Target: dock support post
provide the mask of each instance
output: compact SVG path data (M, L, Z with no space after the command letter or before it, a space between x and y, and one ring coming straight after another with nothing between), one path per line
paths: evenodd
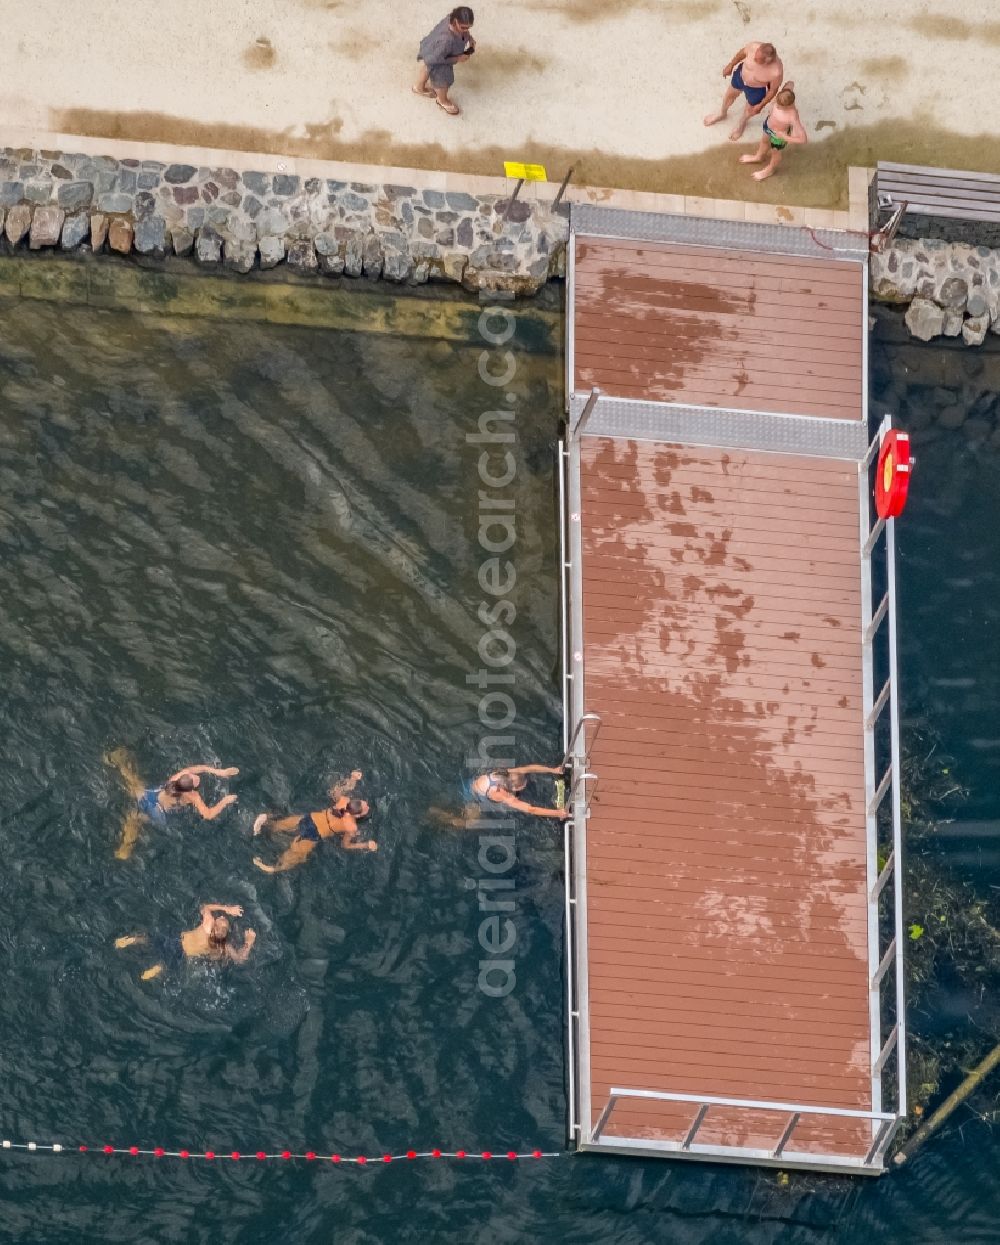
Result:
M945 1100L902 1147L894 1157L894 1164L901 1164L907 1161L912 1155L971 1094L994 1069L1000 1062L1000 1044L998 1044Z

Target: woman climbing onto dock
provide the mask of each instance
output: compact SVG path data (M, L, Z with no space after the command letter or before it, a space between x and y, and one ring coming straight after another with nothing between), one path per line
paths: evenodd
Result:
M435 820L452 828L465 829L474 826L484 807L492 803L501 804L512 810L536 816L566 820L569 815L568 810L561 805L564 771L560 766L531 764L520 767L504 768L483 772L466 785L467 800L462 812L456 815L439 808L431 808L431 814ZM533 805L520 797L528 784L528 776L533 774L548 774L556 776L556 807Z

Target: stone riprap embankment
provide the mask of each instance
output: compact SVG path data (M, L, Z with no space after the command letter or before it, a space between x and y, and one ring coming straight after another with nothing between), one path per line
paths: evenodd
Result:
M898 238L885 252L871 257L870 282L873 297L884 302L909 305L905 315L906 327L915 338L925 341L941 336L960 337L969 345L982 345L988 330L1000 335L1000 251L981 246L924 239L917 240Z
M168 255L191 256L200 265L243 273L284 263L300 272L385 280L400 283L459 282L468 290L508 291L519 295L535 293L551 276L563 276L567 219L544 204L514 201L505 220L506 199L501 195L479 195L388 184L363 184L279 174L93 156L6 150L0 153L0 235L6 248L109 251L161 259Z

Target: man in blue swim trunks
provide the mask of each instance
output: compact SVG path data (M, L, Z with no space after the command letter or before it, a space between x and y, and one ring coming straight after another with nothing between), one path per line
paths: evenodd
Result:
M141 827L146 821L162 827L166 822L166 815L188 806L206 820L213 820L222 812L237 801L236 794L228 794L211 806L206 805L199 792L200 776L204 774L222 778L230 778L239 775L239 769L235 767L222 769L205 765L189 766L173 775L160 787L147 788L138 772L134 758L124 747L107 752L104 759L117 770L136 802L135 808L129 810L125 818L121 840L115 854L117 859L127 859L131 854Z
M746 106L740 119L729 137L731 141L737 141L742 135L750 118L760 113L775 96L783 80L783 65L772 43L748 43L735 55L723 70L723 77L730 79L720 111L704 117L704 125L710 126L724 119L734 101L742 94L746 97Z

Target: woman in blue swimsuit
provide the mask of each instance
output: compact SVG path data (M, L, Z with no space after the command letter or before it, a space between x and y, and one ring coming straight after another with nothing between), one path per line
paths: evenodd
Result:
M201 774L207 774L222 778L232 778L240 773L237 767L222 769L204 765L187 767L176 773L160 787L147 788L138 773L134 758L125 748L119 748L108 753L105 758L106 762L116 768L136 802L136 806L126 814L121 839L115 854L117 859L126 859L131 855L141 826L148 821L160 826L166 825L166 814L191 806L204 820L214 820L224 809L237 802L237 795L228 794L211 807L205 804L199 791Z

